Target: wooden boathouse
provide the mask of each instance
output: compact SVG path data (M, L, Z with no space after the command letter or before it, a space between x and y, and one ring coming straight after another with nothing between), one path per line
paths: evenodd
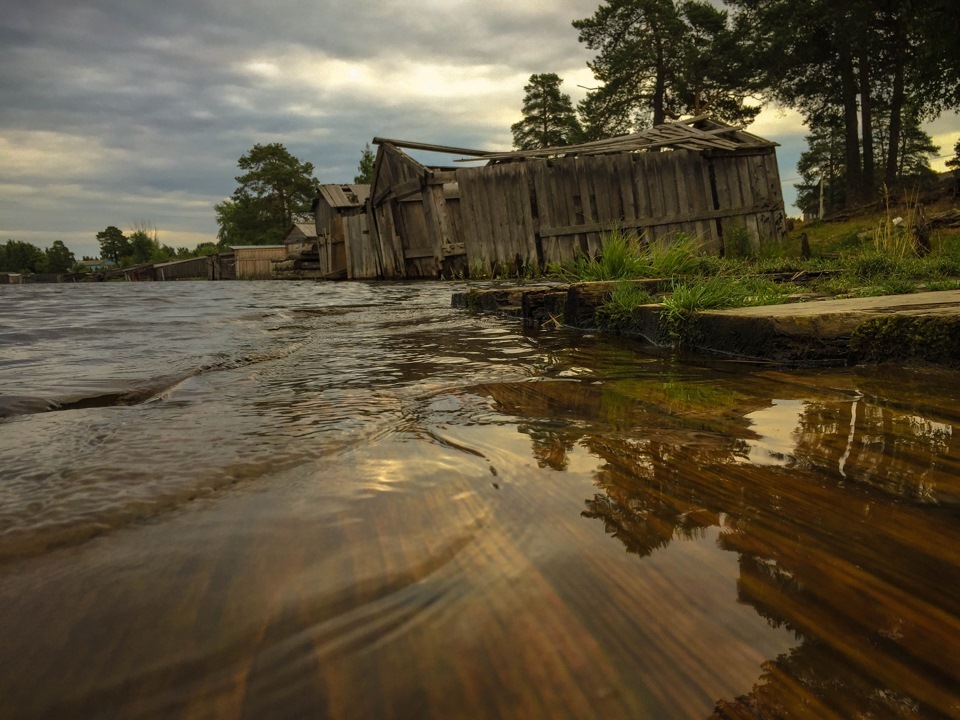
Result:
M370 194L370 186L366 184L325 184L319 186L314 208L320 276L332 279L345 278L375 278L381 276L380 251L370 239L366 204Z
M648 241L680 232L699 238L706 253L724 254L726 238L746 238L753 247L781 239L786 229L775 143L706 117L658 125L642 132L579 145L502 153L375 138L378 149L369 203L369 215L384 278L433 278L474 272L518 272L574 259L581 252L595 257L601 251L601 232L614 227L635 230ZM456 162L485 161L484 167L426 167L403 151L416 150L464 156Z

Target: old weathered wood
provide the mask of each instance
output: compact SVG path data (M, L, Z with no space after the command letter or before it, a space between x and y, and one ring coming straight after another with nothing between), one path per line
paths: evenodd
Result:
M701 219L705 220L739 218L743 217L742 209L736 211L722 210L696 212L683 215L672 216L660 215L656 217L639 218L630 220L626 219L610 223L595 223L579 225L544 228L540 229L543 237L565 236L595 232L603 232L611 229L615 226L624 229L634 229L640 227L654 227L663 228L667 226L689 223ZM776 207L770 206L762 209L772 212Z
M573 260L578 254L598 255L604 231L616 227L643 232L647 241L681 232L698 238L707 252L721 252L721 234L745 225L752 245L782 236L783 211L778 178L771 179L771 166L776 171L773 144L737 129L698 120L659 127L611 142L584 145L581 152L556 152L552 156L509 153L509 160L471 169L428 168L406 159L396 145L384 141L378 161L382 177L375 180L374 209L384 266L388 267L390 221L382 207L392 204L398 276L433 276L443 270L450 247L463 244L462 264L500 272ZM669 144L671 152L626 152L638 143L649 149ZM433 265L428 257L409 254L432 246ZM404 143L410 147L427 148L425 143Z

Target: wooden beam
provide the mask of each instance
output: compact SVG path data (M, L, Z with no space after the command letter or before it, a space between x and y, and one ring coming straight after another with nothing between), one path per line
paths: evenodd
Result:
M489 151L469 149L410 141L374 137L372 142L377 145L392 145L399 148L419 150L442 153L451 154L471 155L479 157L483 157L494 153L497 151Z
M746 208L706 211L669 216L659 216L618 221L562 226L551 228L541 226L540 233L542 237L549 237L573 235L584 233L601 232L615 226L622 229L631 229L662 226L692 222L703 220L722 219L780 210L778 205L766 205Z

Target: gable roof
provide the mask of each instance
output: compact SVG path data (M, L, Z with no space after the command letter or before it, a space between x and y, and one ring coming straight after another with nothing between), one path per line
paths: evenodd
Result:
M319 194L328 206L335 208L343 208L360 207L365 203L370 193L370 186L366 184L325 184L319 186Z

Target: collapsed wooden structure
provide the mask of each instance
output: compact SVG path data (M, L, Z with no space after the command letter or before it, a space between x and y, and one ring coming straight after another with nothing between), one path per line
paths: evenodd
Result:
M370 232L355 246L346 240L345 254L364 258L348 277L425 278L496 272L518 273L573 259L580 253L595 256L600 253L602 232L615 227L640 232L647 241L680 232L699 238L705 251L721 255L730 237L746 238L754 246L783 237L785 220L775 149L778 144L705 117L660 125L639 133L572 146L500 153L379 138L374 139L378 152L366 210ZM485 161L482 167L426 167L403 151L416 150L465 156L455 162ZM318 236L325 231L318 211Z

